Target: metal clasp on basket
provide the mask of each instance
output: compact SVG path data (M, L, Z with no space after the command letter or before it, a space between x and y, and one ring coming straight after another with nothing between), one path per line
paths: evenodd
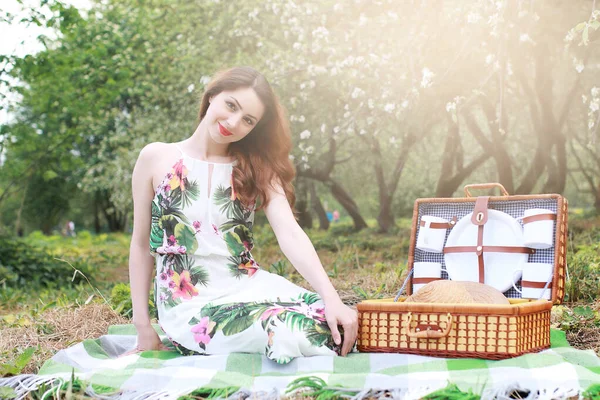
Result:
M476 221L478 222L482 222L484 218L484 216L483 212L479 212L476 216Z

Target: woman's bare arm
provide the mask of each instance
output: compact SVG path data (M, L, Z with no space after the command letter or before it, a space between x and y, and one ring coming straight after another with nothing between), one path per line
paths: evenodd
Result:
M348 353L352 348L357 336L358 325L356 312L343 304L337 292L330 281L309 238L297 223L290 206L280 186L276 186L269 194L269 202L265 209L265 213L277 238L280 248L296 269L308 282L324 301L327 320L335 342L340 345L341 340L337 325L342 325L344 329L344 341L342 349L342 355Z

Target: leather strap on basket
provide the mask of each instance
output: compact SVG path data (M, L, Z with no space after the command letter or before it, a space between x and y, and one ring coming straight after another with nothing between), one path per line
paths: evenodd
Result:
M484 227L488 219L488 210L489 196L482 196L477 198L475 204L471 219L471 222L478 227L477 238L477 242L476 246L445 246L443 252L446 253L476 253L478 260L479 283L485 283L485 274L484 253L489 252L534 254L535 250L527 247L507 246L483 246Z
M525 281L524 281L521 282L521 287L523 288L527 288L542 289L546 288L546 282ZM552 287L552 282L550 282L547 287L549 289L553 288Z
M541 214L537 215L534 215L526 217L524 217L522 221L524 225L525 224L526 224L539 221L550 220L556 220L556 214Z
M484 253L489 252L510 253L535 254L535 249L530 248L526 247L508 246L482 246L480 251L477 246L450 246L444 248L443 253L467 253L471 252L480 253L478 252Z
M474 210L472 214L471 222L478 226L476 252L478 259L479 279L479 283L485 283L485 273L483 251L483 240L484 226L488 219L488 208L489 196L481 196L476 199Z
M451 229L456 223L458 219L455 215L451 220L450 222L431 222L430 224L430 228L433 229ZM427 221L421 220L419 225L422 227L425 227Z

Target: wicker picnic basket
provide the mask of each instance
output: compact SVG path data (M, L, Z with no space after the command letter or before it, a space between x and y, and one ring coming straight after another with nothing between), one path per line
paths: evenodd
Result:
M567 224L567 200L558 194L526 195L509 195L499 183L465 185L465 198L439 198L417 199L414 208L408 261L409 277L405 283L408 295L412 294L413 284L423 284L430 280L412 277L414 262L439 262L445 268L445 255L458 252L469 254L477 265L465 265L465 268L475 268L479 275L479 282L485 283L485 272L484 257L486 252L515 253L526 254L527 262L553 264L553 273L543 289L552 291L550 299L522 299L519 289L540 283L519 281L503 293L511 303L507 305L487 304L451 304L403 302L407 298L398 296L394 299L368 300L358 303L359 323L358 351L367 352L390 352L449 357L469 357L491 359L503 359L541 350L550 347L550 314L552 305L562 303L565 291ZM544 217L521 217L526 209L544 209L553 211L552 245L545 249L533 249L521 247L489 246L482 242L483 233L487 224L488 210L496 210L509 215L521 224L544 219ZM447 221L446 244L450 234L464 216L478 226L478 236L476 246L446 247L441 254L423 251L415 246L420 231L423 225L422 218L425 214L440 217ZM498 187L503 196L490 196L471 197L470 189L488 189ZM449 279L448 273L442 269L441 279Z

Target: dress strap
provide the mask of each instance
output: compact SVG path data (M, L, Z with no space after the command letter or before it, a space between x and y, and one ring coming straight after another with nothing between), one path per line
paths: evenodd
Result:
M177 143L174 144L177 149L178 149L181 154L181 156L186 156L186 155Z

